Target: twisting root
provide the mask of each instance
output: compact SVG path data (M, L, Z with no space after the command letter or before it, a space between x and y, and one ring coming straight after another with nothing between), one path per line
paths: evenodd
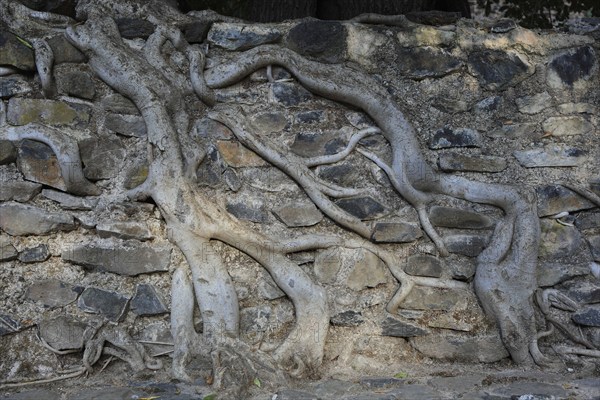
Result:
M53 128L32 123L24 126L11 126L6 128L7 139L13 141L28 139L38 141L46 144L51 147L57 157L62 177L69 192L78 195L98 195L102 192L98 187L85 178L79 153L79 148L76 141L63 133Z
M54 55L52 49L49 45L46 40L40 39L33 40L33 45L35 53L35 60L37 71L39 75L44 95L47 98L53 98L56 96L57 92L55 81L52 74L54 61Z
M312 167L320 165L329 164L335 163L342 160L350 154L354 149L359 142L366 137L379 133L381 133L381 129L374 127L370 127L361 130L354 134L353 134L345 148L341 151L335 154L308 158L304 158L304 162L308 167Z
M17 388L55 382L59 381L78 377L83 375L87 371L85 367L81 367L71 372L61 376L44 379L37 379L22 381L4 381L0 382L0 390L4 389Z

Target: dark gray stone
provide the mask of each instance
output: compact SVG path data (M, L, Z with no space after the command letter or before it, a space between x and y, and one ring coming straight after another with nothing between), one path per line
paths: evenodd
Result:
M436 257L430 255L424 254L420 254L411 256L407 259L407 263L405 268L405 272L411 275L416 276L422 276L439 278L442 274L442 262Z
M348 310L337 314L330 318L330 323L333 325L338 326L353 327L358 326L364 323L364 319L361 313L352 310Z
M389 316L381 324L383 336L402 337L411 337L427 335L430 332L418 326L408 322L399 320L399 319Z
M591 250L592 256L594 260L600 262L600 235L597 235L593 236L589 236L587 237L587 241L589 245Z
M52 319L45 319L38 325L40 336L43 339L52 347L57 350L61 351L82 349L84 345L85 333L87 326L86 324L71 317L67 316L59 316Z
M75 47L69 43L64 34L61 34L48 39L48 45L52 48L54 57L54 64L69 63L82 63L86 61L87 57L80 51Z
M271 27L258 25L239 24L227 23L218 23L213 25L208 34L208 41L218 47L233 51L239 51L249 49L264 44L272 43L278 41L282 36L281 32Z
M385 389L403 386L406 384L406 381L398 378L382 377L370 377L366 378L359 379L359 384L364 387L370 389Z
M69 231L76 228L74 218L68 214L49 212L36 207L9 202L0 204L0 228L12 236L33 235L45 235L59 231Z
M110 113L106 115L105 126L108 130L126 136L143 138L147 136L147 131L144 119L138 115L125 115Z
M75 196L62 192L54 190L48 189L44 189L42 192L42 196L49 199L59 203L61 208L68 210L79 210L88 211L93 209L98 203L99 199L93 197L87 198L83 197Z
M207 153L202 162L199 166L196 172L197 181L200 186L206 186L215 188L221 184L223 172L226 167L217 148L213 146L209 146Z
M115 21L119 30L121 37L128 39L132 39L139 38L146 39L154 32L155 26L150 22L145 19L137 18L116 18Z
M198 43L203 43L207 37L209 31L214 22L207 20L197 20L183 25L181 29L187 42L191 44Z
M517 25L514 20L506 18L497 21L489 30L493 33L506 33L516 29Z
M579 280L581 281L572 281L564 283L561 289L570 298L581 304L589 304L600 303L600 286L592 282Z
M114 237L125 240L132 239L143 241L149 240L154 237L148 228L146 223L135 221L105 221L97 223L96 228L97 233L101 238Z
M284 206L274 210L274 212L278 219L282 221L287 227L297 227L312 226L319 223L323 218L322 214L312 202L304 203L295 202L287 204Z
M596 66L597 62L595 52L591 46L586 46L570 50L562 54L557 56L549 63L548 68L549 72L555 73L565 85L572 86L576 82L582 79L588 79L591 75Z
M433 149L437 149L457 147L480 147L480 143L481 139L479 133L475 130L464 128L453 129L445 126L444 128L437 131L429 142L429 148Z
M579 276L584 276L589 274L589 266L584 263L569 264L564 262L554 262L550 261L540 262L538 263L537 272L537 282L539 287L551 287Z
M318 396L309 392L293 389L282 389L277 392L277 400L320 400Z
M0 337L3 336L14 333L19 332L22 328L20 323L9 316L4 314L0 314Z
M494 221L490 218L482 214L473 211L448 207L434 206L430 210L429 215L431 223L437 226L450 228L473 229L486 229L494 227Z
M445 333L442 335L431 335L413 338L409 340L413 347L424 355L436 359L442 359L455 361L476 362L484 362L489 363L498 361L509 356L508 352L505 348L498 333L494 333L475 335L477 336L452 334Z
M323 179L343 186L352 186L361 178L361 173L356 168L356 166L350 163L342 163L334 165L326 165L318 167L318 176Z
M477 267L475 263L470 259L458 258L460 259L454 259L450 262L447 263L452 277L452 279L463 281L469 281L475 274Z
M14 246L12 244L10 238L6 235L0 235L0 262L11 261L17 259L18 253Z
M93 180L107 179L114 178L121 170L126 154L124 146L118 138L114 137L96 137L94 138L86 139L79 142L80 153L84 167L83 171L86 178Z
M270 91L271 95L275 101L287 107L296 106L312 99L312 94L302 87L294 83L286 82L275 82L270 87Z
M273 312L269 306L257 306L255 307L251 307L245 308L240 311L240 332L247 334L251 334L257 332L266 332L269 328L273 316Z
M119 94L115 93L107 96L102 99L101 103L103 107L107 112L119 114L138 115L140 114L136 106L132 101L125 97Z
M17 75L11 75L13 76L0 77L0 98L8 98L19 95L23 95L29 93L33 90L32 85L23 76Z
M126 172L125 177L123 184L125 189L132 189L144 183L148 176L149 167L146 163L141 162L137 163Z
M10 164L15 162L17 158L17 149L11 141L1 139L0 142L0 165Z
M52 308L65 306L75 301L78 297L78 293L75 288L71 285L61 281L53 279L34 282L27 288L26 297L30 300L42 303L44 306Z
M535 139L539 138L539 124L533 123L509 123L488 132L486 136L514 139L526 138ZM544 149L543 149L529 150L531 151L537 151L542 154ZM548 151L549 154L545 157L550 157L553 151ZM552 147L547 148L552 150ZM557 150L558 154L561 153Z
M321 110L317 110L313 111L308 111L302 112L297 114L295 118L296 123L305 124L310 124L322 122L324 119L325 113Z
M485 50L472 52L468 57L469 69L480 81L482 85L491 90L498 90L517 83L530 74L528 65L517 55L498 50Z
M21 172L27 180L39 183L56 188L60 190L66 191L66 185L62 176L62 173L58 163L58 159L52 149L47 145L38 141L28 140L22 140L18 149L18 160L17 164Z
M489 398L493 399L497 398L504 399L532 400L553 399L564 399L569 397L569 393L560 385L542 382L513 382L500 386L492 387L484 390L484 393L488 394ZM532 395L537 396L532 398L523 397L521 396Z
M242 182L234 168L227 168L223 174L223 179L231 191L236 192L240 190L242 186Z
M91 244L74 246L72 249L63 251L61 257L65 260L85 267L90 270L97 271L104 271L127 276L134 276L144 273L161 272L168 271L168 267L170 263L170 249L162 246L155 246L151 247L142 245L134 241L129 241L122 244L117 248L107 244Z
M557 214L564 211L569 212L593 208L596 206L586 199L574 192L560 185L552 184L536 188L537 202L538 216L543 217Z
M352 215L362 220L366 220L378 218L384 214L386 210L383 205L369 196L362 196L364 197L345 198L336 200L335 204L342 209Z
M15 67L16 68L27 71L34 71L35 69L34 52L31 46L24 43L24 39L19 40L20 38L14 34L5 30L0 30L0 56L1 64Z
M395 61L401 74L415 80L421 80L427 78L438 78L461 69L464 63L444 50L431 47L417 47L415 48L402 48L396 51L397 55Z
M140 316L147 316L164 314L169 312L163 301L153 286L149 284L137 284L135 294L130 303L130 307L131 311Z
M127 307L129 302L129 298L117 293L93 287L88 287L83 292L79 298L78 303L78 307L84 311L84 312L98 314L102 315L112 322L118 322L123 319L127 311Z
M67 126L73 128L83 129L88 127L92 112L91 107L87 105L53 100L14 97L9 100L7 111L7 120L10 124L19 126L26 125L30 123L39 123L44 125L57 126Z
M585 161L585 157L586 152L577 148L552 145L548 145L543 148L531 149L533 150L515 151L513 154L522 166L528 168L551 167L575 167L580 165Z
M441 169L445 171L467 171L493 173L503 172L507 167L507 161L502 157L478 155L479 156L472 156L448 153L440 155L438 160L438 164Z
M347 32L345 28L341 23L332 21L311 20L301 22L295 26L289 31L286 42L288 47L298 53L305 56L329 63L338 63L344 60L347 48L346 41Z
M50 256L50 254L47 245L43 244L30 248L27 248L20 252L18 258L19 261L25 263L34 263L46 261Z
M236 217L240 219L258 223L267 223L269 220L269 216L267 211L265 207L259 206L254 206L239 202L235 203L231 202L226 204L226 210L232 214Z
M345 148L345 144L336 132L327 132L323 133L311 132L302 132L297 134L293 143L290 147L291 151L298 155L305 157L313 157L323 155L330 155L338 152Z
M372 233L371 238L374 242L381 243L406 243L415 241L422 236L422 232L418 225L402 222L378 222L375 226Z
M444 241L449 252L452 253L459 254L471 257L477 257L483 250L487 246L488 240L487 236L461 234L459 235L451 235L444 237Z
M495 111L499 108L502 103L503 99L501 96L490 96L480 101L475 105L475 109L480 112L488 112Z
M29 201L34 197L41 191L42 185L40 184L24 181L10 181L8 182L0 182L0 201L10 201L12 200L20 202L25 202Z
M89 73L82 71L69 71L61 74L56 78L59 92L65 94L81 98L90 100L94 98L96 91L94 81Z

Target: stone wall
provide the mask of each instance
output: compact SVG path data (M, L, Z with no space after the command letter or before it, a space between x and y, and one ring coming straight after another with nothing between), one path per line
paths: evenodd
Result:
M8 378L44 376L68 361L43 348L35 334L57 350L81 349L85 338L101 320L126 328L135 339L169 343L170 273L186 259L169 241L169 233L154 203L128 202L122 193L143 183L148 171L145 122L134 105L94 76L83 55L58 34L48 40L55 56L54 86L43 91L31 46L9 31L0 32L0 98L0 375ZM417 131L425 157L442 171L488 182L515 184L535 190L542 232L538 271L539 287L553 287L581 305L577 311L551 311L570 329L580 329L591 344L600 347L600 213L592 195L600 196L598 31L585 35L529 31L504 20L490 27L463 19L454 25L439 27L411 24L401 27L332 22L302 21L268 25L214 24L208 33L209 69L237 52L265 43L280 43L310 58L366 70L387 87ZM493 323L486 319L471 288L477 256L487 244L501 213L493 207L442 197L429 210L430 219L442 235L452 256L443 259L421 229L416 211L394 192L384 172L356 151L340 162L314 168L320 179L362 190L362 194L335 201L340 208L373 225L372 241L399 255L406 274L462 282L462 289L415 287L393 316L384 309L399 284L378 256L366 250L338 248L293 254L296 262L328 291L331 319L323 371L390 372L388 366L401 360L439 359L464 362L495 362L508 357ZM198 183L214 201L257 230L274 234L326 233L355 237L326 218L291 179L238 142L228 128L197 111L193 135L212 144L197 172ZM373 124L364 113L318 97L305 90L284 69L273 68L274 83L262 69L241 83L217 93L219 102L242 104L266 136L304 157L339 152L353 132ZM243 253L223 245L220 249L240 299L242 337L252 345L269 347L280 342L294 320L293 306L264 269ZM32 123L44 125L77 142L85 176L102 194L72 186L53 149L37 140L11 140L11 131L32 129ZM149 33L147 24L120 25L131 47L140 48ZM389 145L380 135L361 140L361 146L389 158ZM544 348L567 341L559 331L539 343ZM150 353L160 353L165 347L148 345ZM191 29L186 39L201 41ZM585 197L572 190L577 187L588 191Z

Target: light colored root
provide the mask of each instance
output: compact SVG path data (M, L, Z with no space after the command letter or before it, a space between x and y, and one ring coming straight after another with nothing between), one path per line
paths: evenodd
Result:
M53 128L32 123L22 126L10 126L5 129L8 140L15 141L27 139L41 142L48 145L53 150L57 157L62 177L69 192L78 195L98 195L102 192L98 187L85 178L79 152L79 148L76 141L63 133Z
M560 354L567 355L565 354L580 355L590 357L600 358L600 350L587 349L583 349L575 347L565 346L555 346L554 349Z
M599 196L590 190L571 183L561 183L561 185L573 191L582 196L596 205L600 207L600 196Z
M338 162L342 160L348 156L354 149L359 142L366 137L382 132L379 128L374 127L370 127L361 130L353 134L345 148L341 151L335 154L308 158L304 158L304 163L309 167L314 167L320 165L330 164Z
M14 388L18 388L23 387L43 384L55 382L78 377L82 376L86 372L86 368L82 367L75 371L61 376L44 379L38 379L22 381L12 381L0 382L0 390Z
M190 47L186 50L186 54L190 63L190 75L191 83L195 93L202 102L211 107L216 104L216 96L214 91L208 87L204 78L203 70L204 70L206 60L205 51L202 47L195 45Z
M35 62L38 74L41 82L43 93L46 98L53 98L56 96L57 92L55 81L52 74L54 62L54 55L52 49L45 39L36 39L32 42L35 53Z

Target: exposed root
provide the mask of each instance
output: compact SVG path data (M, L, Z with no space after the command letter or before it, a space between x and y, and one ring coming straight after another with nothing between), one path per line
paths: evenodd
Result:
M64 375L50 378L42 379L23 380L17 381L4 381L0 382L0 390L7 389L38 385L49 383L80 377L86 373L86 368L82 367L75 370Z
M27 139L38 141L47 144L53 150L57 157L62 177L65 183L68 192L78 195L97 195L101 194L101 190L84 176L77 142L54 128L32 123L24 126L10 126L5 129L8 140L17 141Z
M43 92L46 98L54 98L57 93L56 84L52 74L54 62L54 55L52 49L49 45L46 40L40 39L33 40L33 45L35 53L35 61L38 74L40 78Z
M353 134L345 148L341 151L335 154L308 158L304 158L304 162L308 167L312 167L320 165L329 164L335 163L340 161L347 157L354 149L359 142L366 137L382 132L378 128L374 127L370 127L361 130L354 134Z
M600 350L583 349L575 347L565 346L555 346L554 349L560 354L566 355L568 354L577 355L600 358Z

